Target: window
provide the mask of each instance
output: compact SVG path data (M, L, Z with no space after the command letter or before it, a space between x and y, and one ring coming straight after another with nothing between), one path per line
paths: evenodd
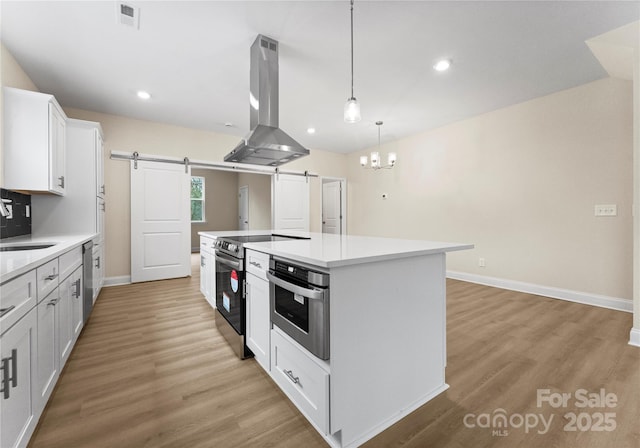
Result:
M205 222L205 178L197 176L192 176L191 179L191 222Z

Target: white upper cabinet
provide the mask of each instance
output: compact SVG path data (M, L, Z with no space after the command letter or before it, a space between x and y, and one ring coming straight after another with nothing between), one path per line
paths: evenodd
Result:
M60 106L52 95L6 87L3 91L4 159L4 189L37 192L48 192L63 196L66 191L66 125L67 117Z
M66 193L64 198L47 195L33 195L31 199L33 208L32 223L32 233L63 234L73 234L98 233L98 243L103 241L105 199L103 180L104 165L102 156L103 152L103 140L101 127L99 123L73 119L68 119L66 129L66 168L68 176L66 184Z

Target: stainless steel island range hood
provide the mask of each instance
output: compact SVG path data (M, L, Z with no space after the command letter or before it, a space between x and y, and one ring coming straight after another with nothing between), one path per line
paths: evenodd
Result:
M225 162L247 163L259 165L278 166L306 155L311 152L304 147L279 128L279 107L278 42L262 35L258 35L251 47L250 74L250 132L231 152L224 157Z

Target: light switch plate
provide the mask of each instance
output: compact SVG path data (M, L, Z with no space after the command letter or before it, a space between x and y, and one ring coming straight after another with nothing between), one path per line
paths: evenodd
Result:
M602 205L595 205L595 211L594 209L595 216L600 217L606 217L617 216L617 205L615 204L606 204Z

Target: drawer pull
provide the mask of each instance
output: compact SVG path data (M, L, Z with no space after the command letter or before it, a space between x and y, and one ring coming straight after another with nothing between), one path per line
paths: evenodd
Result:
M295 384L299 384L299 377L294 377L292 371L290 370L283 370L287 377Z
M45 280L49 280L47 281L53 280L58 277L58 274L55 274L55 273L45 277Z
M7 308L1 308L0 311L0 317L1 317L10 312L14 309L15 309L15 305L13 305Z
M260 263L259 262L251 261L250 260L250 264L257 267L257 268L262 269L262 267Z

